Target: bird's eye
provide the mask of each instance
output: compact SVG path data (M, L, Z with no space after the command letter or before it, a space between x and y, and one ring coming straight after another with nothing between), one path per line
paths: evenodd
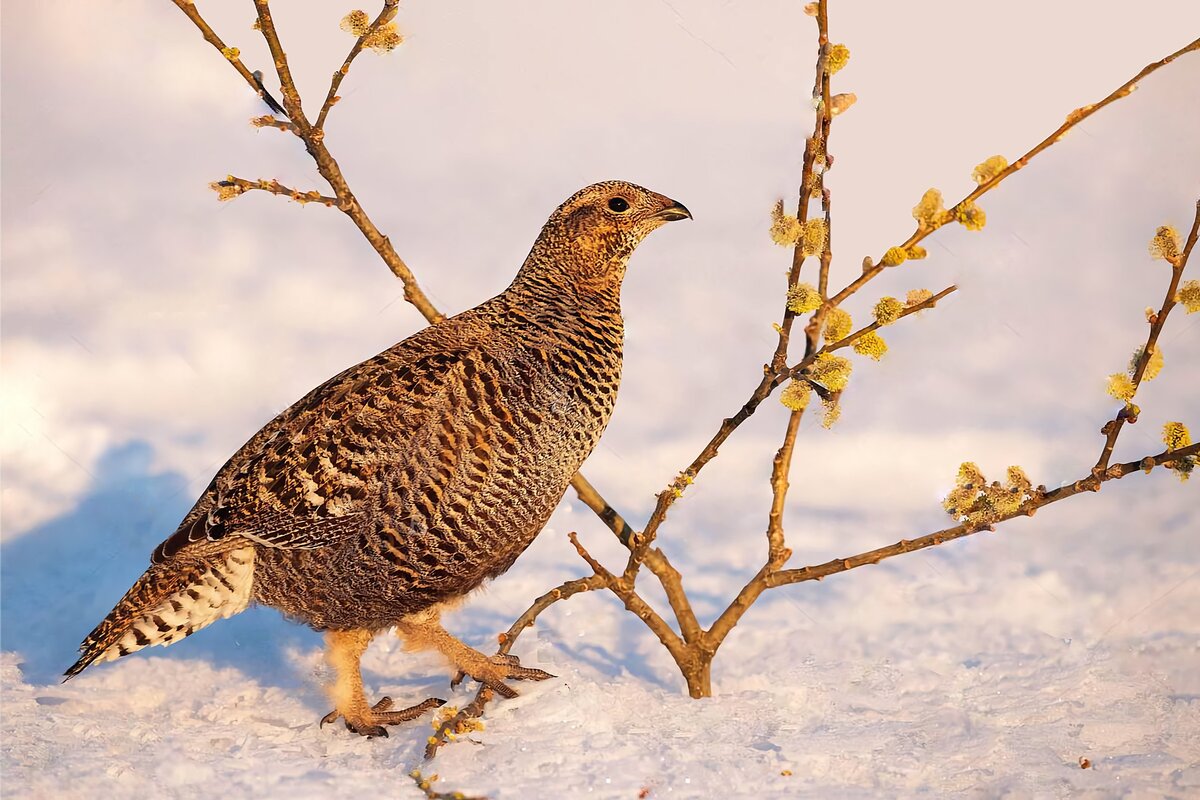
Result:
M614 197L608 201L608 208L614 212L619 213L623 213L629 209L629 203L624 198L618 197Z

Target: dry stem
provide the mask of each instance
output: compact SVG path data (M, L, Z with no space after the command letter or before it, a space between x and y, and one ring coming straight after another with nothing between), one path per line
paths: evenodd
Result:
M934 532L912 540L903 540L891 545L822 564L778 572L766 579L763 589L822 578L862 566L874 564L889 557L938 545L985 530L992 530L994 525L1019 516L1032 516L1038 509L1080 493L1098 491L1103 483L1121 478L1132 473L1164 466L1169 462L1200 454L1200 443L1112 466L1099 475L1090 474L1060 488L1048 491L1024 505L1019 510L998 517L988 524L962 524Z
M1142 381L1167 317L1176 304L1175 298L1183 272L1200 233L1200 201L1198 201L1194 220L1180 256L1172 265L1172 276L1162 306L1152 319L1149 333L1136 364L1132 380L1135 395ZM1102 472L1107 468L1118 437L1126 422L1136 422L1136 412L1131 407L1132 396L1130 402L1110 421L1101 429L1106 438L1099 457L1093 469L1096 474Z
M323 131L325 122L332 107L338 100L337 92L343 80L348 73L353 61L361 52L365 41L381 26L392 20L397 12L398 0L384 0L382 9L375 19L364 33L356 41L339 69L333 73L330 86L314 127L319 131Z
M1185 54L1200 49L1200 37L1175 52L1147 66L1100 101L1079 108L1069 114L1063 124L1023 155L989 180L984 182L958 202L958 206L975 200L994 188L1007 177L1025 167L1033 158L1062 139L1066 133L1083 121L1110 104L1131 94L1139 81ZM839 304L886 268L876 263L836 294L830 301L834 306ZM918 225L912 234L899 247L905 250L925 239L937 228Z
M338 202L337 198L323 195L314 190L303 192L288 187L281 184L276 180L269 180L262 179L255 181L240 178L230 175L225 180L214 182L213 186L218 189L234 187L241 193L253 190L259 190L278 195L285 196L301 204L312 202L320 203L326 206L336 206Z

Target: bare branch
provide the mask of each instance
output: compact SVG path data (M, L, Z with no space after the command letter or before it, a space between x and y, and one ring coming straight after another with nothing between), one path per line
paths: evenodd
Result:
M269 48L280 83L283 104L289 118L299 129L301 133L307 133L310 126L302 110L302 102L288 64L287 57L280 42L269 7L269 0L254 0L258 17L259 29Z
M783 441L773 460L773 467L770 481L772 490L772 500L768 517L767 535L768 545L767 565L772 569L779 569L790 557L791 553L786 547L783 526L783 518L789 484L788 478L797 435L803 415L803 409L792 411L789 417Z
M281 184L276 180L268 181L264 179L253 181L240 178L231 175L222 180L214 182L210 186L221 195L221 200L226 200L248 191L259 190L287 197L303 205L310 202L320 203L328 207L334 207L338 205L338 198L322 195L314 190L303 192L288 187Z
M612 506L608 504L595 488L585 477L582 473L577 473L572 480L571 484L580 500L594 512L617 537L622 544L629 547L636 532Z
M499 635L499 654L508 654L522 632L533 625L540 614L556 602L567 599L577 594L606 587L606 580L602 575L594 574L588 577L570 580L538 597L514 622L506 632ZM467 720L477 718L482 715L484 709L493 696L492 689L482 685L473 701L450 718L442 722L427 743L425 754L426 759L432 758L440 747L449 742L451 734L461 729L461 725Z
M240 53L234 48L227 47L221 38L216 34L199 13L192 0L171 0L198 28L206 41L213 45L232 65L259 97L276 113L282 113L283 109L262 85L260 80L246 67L240 59Z
M285 120L281 120L274 116L270 115L256 117L251 119L251 124L258 128L274 128L284 132L289 132L298 135L295 125L289 121Z

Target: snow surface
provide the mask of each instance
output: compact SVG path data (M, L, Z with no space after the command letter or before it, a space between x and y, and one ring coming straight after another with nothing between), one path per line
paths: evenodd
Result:
M692 701L664 650L610 595L586 595L552 607L515 647L523 661L558 675L488 709L486 728L422 765L425 720L372 742L316 722L328 710L319 635L258 608L185 639L58 682L79 641L123 593L226 456L265 421L317 382L420 327L392 279L340 215L263 196L216 205L204 185L227 172L313 186L312 166L294 142L244 123L261 109L169 3L137 0L115 15L103 4L4 4L3 537L0 541L0 791L6 797L422 797L407 772L438 773L437 787L497 798L978 797L1200 797L1200 594L1196 483L1140 474L968 540L767 594L726 641L714 665L715 698ZM363 201L443 309L466 309L503 287L550 209L577 187L608 176L635 180L686 202L697 220L658 231L635 255L625 293L628 334L623 397L586 474L634 523L748 392L771 345L787 257L764 233L774 198L792 197L805 129L810 25L797 3L504 4L408 2L399 21L410 39L388 59L364 55L347 80L327 138ZM861 318L879 295L957 282L962 290L930 313L888 329L889 357L857 367L838 427L803 426L786 515L793 565L824 562L945 526L938 502L965 458L994 475L1015 462L1048 486L1084 475L1101 443L1096 429L1115 409L1102 387L1145 336L1142 308L1161 300L1166 270L1145 255L1156 225L1186 226L1200 181L1200 55L1165 69L986 198L985 232L939 231L927 261L887 273L850 307ZM835 123L835 282L910 232L908 210L931 184L953 198L970 190L969 168L993 152L1014 156L1054 127L1071 107L1096 99L1200 28L1200 7L1189 0L1149 3L1137 16L1117 2L1008 3L1009 19L1038 18L992 48L998 20L968 3L847 3L832 24L855 55L839 77L860 102ZM762 563L770 462L786 413L770 402L735 435L673 510L661 538L707 624ZM584 572L565 535L576 530L598 558L619 566L622 551L600 523L570 497L518 565L447 619L449 629L485 649L537 593ZM1200 324L1178 313L1163 337L1167 369L1139 395L1144 419L1121 435L1119 459L1154 453L1163 421L1183 418L1199 430ZM368 692L414 702L434 694L461 705L473 694L449 691L446 666L382 636L363 659ZM347 45L337 7L298 15L276 10L302 91L317 97ZM252 63L266 63L241 5L201 4ZM613 77L630 63L662 75Z

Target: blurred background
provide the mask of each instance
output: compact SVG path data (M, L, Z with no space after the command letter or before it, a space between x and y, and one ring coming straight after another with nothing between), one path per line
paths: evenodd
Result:
M27 681L47 682L72 660L75 644L115 602L221 464L252 432L314 385L422 327L394 278L343 214L257 192L220 204L206 185L229 174L327 192L296 138L247 123L267 110L171 3L130 0L115 4L5 4L3 11L3 648L21 653ZM772 348L791 254L769 240L769 208L782 196L792 208L811 112L815 25L798 2L496 2L404 3L397 21L407 41L391 55L360 55L326 126L328 144L361 202L444 312L460 312L505 288L552 208L581 186L610 177L634 181L686 203L696 220L657 232L634 255L624 292L628 342L622 396L606 437L583 471L632 524L641 526L659 492L749 395ZM1146 253L1157 225L1189 226L1200 191L1200 54L1160 71L981 200L989 222L981 233L950 225L925 242L930 258L891 270L846 305L863 320L880 295L960 285L938 308L885 330L891 353L879 364L858 358L840 422L829 432L808 418L799 441L786 522L794 567L850 554L949 525L939 505L962 460L976 460L990 478L1015 463L1048 487L1086 475L1103 441L1097 430L1118 408L1103 386L1145 339L1144 307L1161 303L1170 269ZM934 652L958 665L994 652L1047 658L1111 648L1123 674L1165 681L1162 695L1200 693L1194 666L1198 605L1197 483L1139 474L990 533L828 580L778 591L748 616L716 661L716 691L741 691L778 680L804 658L896 660ZM932 186L951 204L971 190L971 168L994 153L1014 160L1066 117L1197 35L1200 9L1194 2L1007 2L1001 12L959 2L835 2L831 37L853 53L833 85L859 98L832 126L833 287L912 232L911 206ZM772 399L738 432L673 510L659 541L681 569L707 624L763 561L770 464L787 412ZM515 568L450 623L470 639L485 643L539 592L584 570L564 537L575 529L599 558L618 567L622 551L599 522L569 494L548 530ZM549 613L540 639L604 675L630 673L675 692L683 684L657 643L609 597L591 596ZM1118 460L1160 451L1161 424L1178 418L1200 429L1200 318L1176 310L1161 340L1167 366L1138 396L1143 419L1122 434ZM284 683L279 652L316 653L317 637L262 610L217 626L160 655L228 663ZM314 113L353 39L337 27L348 6L279 4L275 15L307 108ZM251 69L272 70L249 3L202 3L202 12Z

